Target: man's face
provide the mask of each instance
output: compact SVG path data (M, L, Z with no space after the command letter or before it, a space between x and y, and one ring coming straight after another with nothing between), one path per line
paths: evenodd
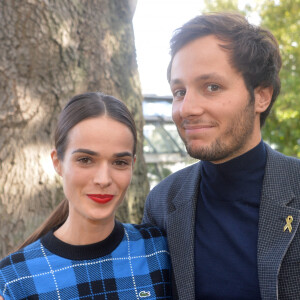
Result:
M218 45L223 43L214 36L210 35L190 42L177 52L173 59L170 84L173 96L172 116L180 135L186 146L188 152L192 157L217 163L225 162L246 152L256 146L260 141L261 137L260 132L259 115L256 110L254 100L250 96L241 74L233 68L229 62L229 54Z

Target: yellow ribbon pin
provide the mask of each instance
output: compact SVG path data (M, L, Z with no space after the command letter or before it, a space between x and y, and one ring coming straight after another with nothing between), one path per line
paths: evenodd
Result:
M293 218L292 216L288 216L286 219L286 225L284 227L283 231L287 231L285 230L288 229L290 233L292 230L292 228L291 223L293 222Z

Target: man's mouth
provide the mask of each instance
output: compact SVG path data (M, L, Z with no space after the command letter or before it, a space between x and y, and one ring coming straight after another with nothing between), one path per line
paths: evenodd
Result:
M181 126L183 128L187 130L191 129L195 129L210 128L215 127L217 126L217 122L209 120L196 120L190 121L192 120L186 120L186 119L182 121Z

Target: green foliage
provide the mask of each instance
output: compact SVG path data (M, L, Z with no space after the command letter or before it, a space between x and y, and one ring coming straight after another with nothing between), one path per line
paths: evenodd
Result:
M262 20L260 25L270 30L276 37L280 46L283 62L282 69L280 73L281 83L281 92L273 107L271 112L262 131L264 140L281 152L287 155L300 157L300 103L299 99L300 93L300 18L300 0L265 0L257 1L255 6L255 1L248 1L249 4L243 7L239 10L239 0L205 0L206 7L205 11L226 11L230 10L239 11L249 17L256 11Z
M205 12L209 12L226 11L237 11L238 9L238 0L226 0L228 1L220 0L204 0L205 6L206 7Z
M300 24L300 0L291 0L277 1L265 0L261 7L260 14L262 20L261 25L272 31L279 43L281 51L283 63L280 75L282 85L281 92L273 108L272 114L269 117L263 130L264 139L277 146L278 150L288 155L296 156L300 157L300 103L299 99L300 91L300 48L299 44Z

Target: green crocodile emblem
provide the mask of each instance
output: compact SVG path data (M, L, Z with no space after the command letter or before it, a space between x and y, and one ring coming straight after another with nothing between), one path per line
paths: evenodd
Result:
M149 291L148 292L144 291L141 291L139 294L140 297L144 298L145 297L149 297L151 295Z

